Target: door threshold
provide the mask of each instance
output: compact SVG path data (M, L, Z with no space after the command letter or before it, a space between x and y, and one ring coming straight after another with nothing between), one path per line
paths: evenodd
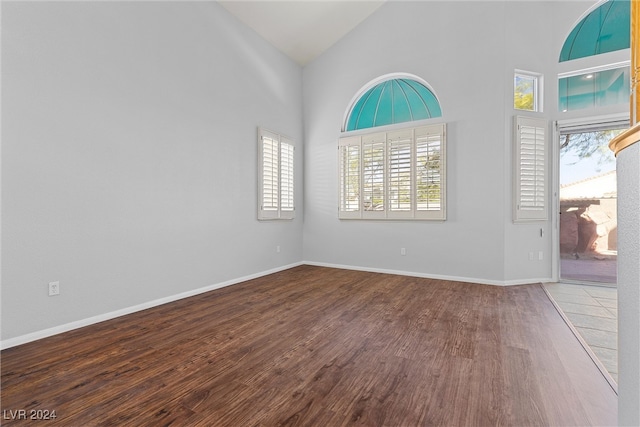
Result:
M618 395L618 387L617 383L597 356L583 338L560 307L556 302L553 297L543 284L542 288L559 314L583 348L587 353L616 395ZM566 282L557 282L561 284Z
M560 278L557 283L560 283L574 285L582 285L598 287L604 287L617 289L617 283L600 282L583 280L573 279L564 279Z

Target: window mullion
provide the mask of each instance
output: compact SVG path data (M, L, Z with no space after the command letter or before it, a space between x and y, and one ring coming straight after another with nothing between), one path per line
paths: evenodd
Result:
M385 133L384 143L383 148L383 197L384 215L385 219L389 217L390 206L389 187L389 158L390 160L389 151L389 147L390 143L388 139L388 133Z
M411 158L410 169L411 201L410 199L411 207L411 214L412 218L416 218L417 206L417 181L416 177L417 165L417 157L416 134L415 129L412 129L411 138Z
M278 190L277 193L277 218L280 218L282 214L282 165L281 139L279 135L276 146L276 149L278 154L277 173Z
M359 136L358 146L359 144L359 217L363 219L364 205L364 149L363 138Z

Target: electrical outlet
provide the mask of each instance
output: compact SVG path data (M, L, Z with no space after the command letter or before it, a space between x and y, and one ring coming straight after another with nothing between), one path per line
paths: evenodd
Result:
M59 281L54 281L56 282L49 282L48 286L49 292L49 296L55 296L60 294L60 285Z
M543 251L539 251L538 254L538 259L539 261L543 261Z
M281 248L278 244L278 246L276 246L276 252L279 253L281 252Z
M529 252L529 261L533 261L534 259L534 252Z
M405 256L406 254L406 248L401 248L400 250L400 254L401 256Z

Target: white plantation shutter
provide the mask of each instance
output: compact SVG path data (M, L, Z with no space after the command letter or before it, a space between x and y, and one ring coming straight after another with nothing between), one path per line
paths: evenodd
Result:
M294 207L293 199L294 193L294 172L293 168L294 152L294 148L292 144L288 143L283 140L280 147L280 178L281 200L281 210L286 211L293 211Z
M278 208L279 181L278 176L279 153L278 146L278 140L270 135L262 135L262 191L261 210L268 212L277 212Z
M385 202L385 134L381 133L363 137L362 142L362 168L363 172L362 185L362 207L366 218L384 218Z
M360 194L361 172L360 149L360 137L346 138L341 139L339 147L339 174L340 190L339 195L340 199L339 214L340 218L356 217L360 217Z
M543 119L516 116L514 121L515 133L514 165L515 169L514 184L514 221L534 221L547 219L547 157L547 122Z
M281 136L280 149L280 202L281 218L293 219L294 205L294 145L291 141Z
M438 124L414 128L409 128L388 132L380 132L366 135L345 137L341 138L339 144L339 219L428 219L445 220L445 124Z
M423 218L438 219L446 219L445 204L445 134L445 125L417 128L415 135L416 141L416 215Z
M390 213L400 217L402 212L411 213L413 206L413 182L412 171L414 167L413 156L414 149L413 138L413 129L405 131L389 133L387 138L388 156L388 208Z
M259 128L259 151L260 155L259 168L259 200L258 219L290 219L294 217L294 145L292 141L278 134Z

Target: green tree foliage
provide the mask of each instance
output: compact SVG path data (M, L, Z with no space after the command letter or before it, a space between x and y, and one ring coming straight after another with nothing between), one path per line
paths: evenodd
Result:
M574 155L579 159L571 164L577 164L581 159L595 158L599 165L615 162L614 157L608 147L609 141L618 134L622 132L622 128L618 130L608 130L593 132L578 133L561 135L560 146L560 156Z
M369 211L373 211L384 210L384 149L382 145L371 146L366 146L363 150L363 202L364 210Z
M439 205L441 195L440 192L441 183L440 168L440 152L438 146L438 150L418 156L417 163L417 204L432 205L430 206Z
M514 96L514 108L522 110L534 111L534 79L527 79L516 77L515 81Z

